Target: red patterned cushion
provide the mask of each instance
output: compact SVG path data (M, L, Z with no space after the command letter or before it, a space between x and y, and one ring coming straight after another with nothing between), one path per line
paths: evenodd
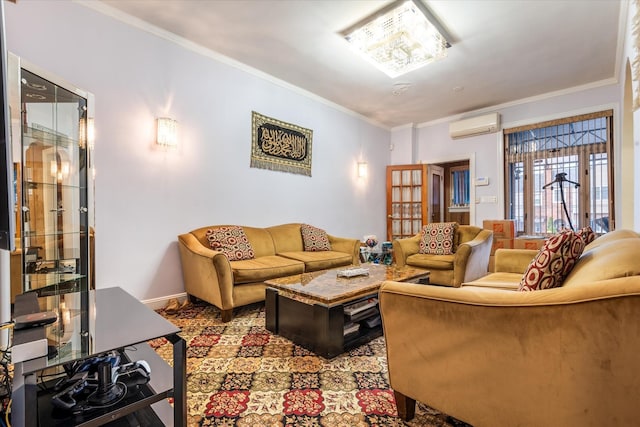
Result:
M327 251L331 250L331 247L327 233L322 229L306 224L301 224L301 232L305 251Z
M590 243L594 240L595 240L596 236L594 232L590 226L586 226L577 231L576 234L581 237L584 241L585 245Z
M455 222L445 222L443 223L431 223L424 226L422 230L422 234L420 242L419 253L426 254L445 255L449 255L453 254L453 243L456 229L459 225Z
M563 282L573 267L583 251L585 244L584 240L576 233L570 230L564 230L559 233L548 238L538 253L529 265L522 278L519 287L519 291L531 291L552 288L561 286Z
M238 226L225 226L214 229L207 230L206 236L212 249L220 251L227 257L229 261L233 261L253 259L255 255L251 245L242 227Z

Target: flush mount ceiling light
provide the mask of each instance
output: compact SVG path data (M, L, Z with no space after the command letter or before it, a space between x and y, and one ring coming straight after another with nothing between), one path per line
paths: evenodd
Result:
M389 76L394 78L421 67L429 63L447 57L447 48L451 46L451 38L424 3L420 0L397 0L341 32L345 39L361 54Z

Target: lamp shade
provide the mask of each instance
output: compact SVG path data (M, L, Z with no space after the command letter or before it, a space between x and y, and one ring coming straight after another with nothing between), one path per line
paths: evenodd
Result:
M162 117L164 118L157 118L156 123L156 143L162 146L173 147L177 146L177 121L170 118Z
M358 177L363 178L367 176L368 172L368 166L367 162L358 162L357 167L357 169Z

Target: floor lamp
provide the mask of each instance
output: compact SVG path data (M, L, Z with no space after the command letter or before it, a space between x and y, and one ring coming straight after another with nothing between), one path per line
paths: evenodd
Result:
M574 227L570 218L566 204L563 188L563 183L566 182L575 185L575 188L577 188L581 185L579 183L566 179L566 173L557 173L554 180L544 185L541 189L545 189L551 186L555 183L558 183L559 188L561 197L561 201L563 208L565 214L569 223L569 225L572 231L575 231ZM553 190L553 187L550 188Z

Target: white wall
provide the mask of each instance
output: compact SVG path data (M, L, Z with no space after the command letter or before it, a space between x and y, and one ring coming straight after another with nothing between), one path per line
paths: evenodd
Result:
M638 61L634 39L638 37L634 35L634 19L640 18L636 2L630 1L627 5L628 9L625 24L625 40L620 69L620 77L621 85L620 98L624 100L625 113L624 118L629 122L621 124L625 130L622 150L624 154L623 166L627 166L623 172L625 177L631 184L623 202L633 207L630 215L627 211L625 218L632 216L627 222L633 222L633 226L628 227L640 232L640 108L633 112L633 99L636 93L640 92L638 78L633 81L633 76L628 67ZM630 165L632 169L628 170Z
M176 236L202 226L225 223L264 226L297 221L316 225L335 235L359 238L366 234L385 235L385 167L389 160L390 132L294 89L184 48L175 43L133 27L81 5L66 1L23 1L5 4L8 50L95 95L96 103L96 270L97 287L121 286L139 299L152 299L184 292ZM313 130L312 177L250 168L251 110ZM175 151L162 151L153 147L154 117L169 116L178 120L180 147ZM366 180L356 178L356 161L368 161L370 174Z
M391 166L392 165L414 164L416 161L415 156L416 140L416 130L413 124L409 124L402 126L396 127L391 130L390 161Z
M418 148L417 161L424 163L438 163L466 158L475 158L475 174L471 178L472 182L475 177L489 177L489 185L475 187L475 201L483 200L495 196L498 203L488 202L476 203L475 213L470 220L472 224L481 225L484 219L500 219L504 217L502 134L498 133L453 140L449 136L449 121L459 120L459 116L444 120L418 125ZM540 99L533 100L512 106L498 107L492 110L500 113L503 127L508 127L568 116L577 113L614 108L614 116L619 113L619 85L611 84L596 88ZM616 165L620 165L619 143L617 141ZM619 168L616 168L616 186L621 182ZM480 112L466 114L467 118L481 113ZM615 135L619 134L616 126Z

